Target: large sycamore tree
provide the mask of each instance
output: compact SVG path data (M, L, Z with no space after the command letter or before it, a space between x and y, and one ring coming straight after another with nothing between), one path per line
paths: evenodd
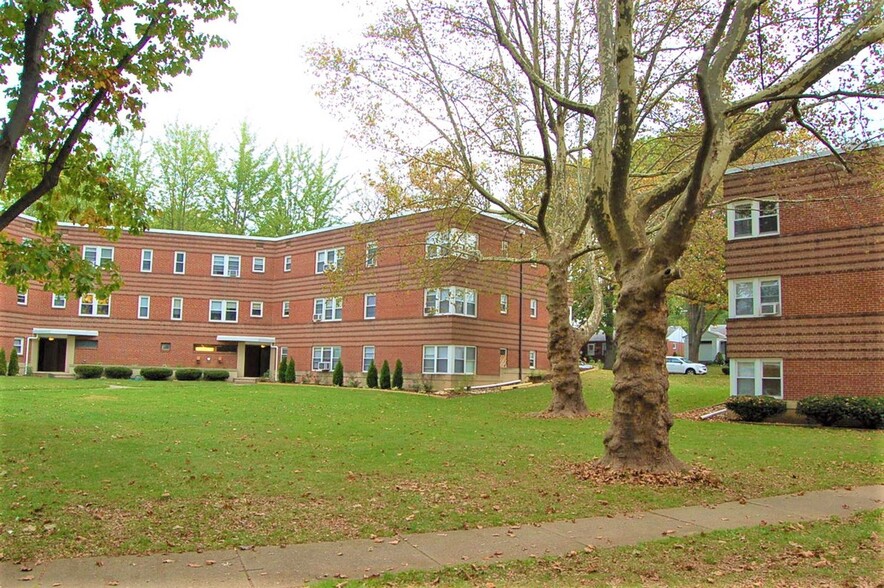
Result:
M6 111L0 115L0 232L25 210L37 216L40 238L22 244L0 233L0 280L24 290L30 280L39 280L55 292L106 292L119 284L118 276L88 264L55 233L57 221L70 221L89 226L113 238L123 227L138 232L147 227L147 199L115 176L111 158L101 155L89 129L101 127L108 131L127 127L142 128L146 94L169 89L173 77L190 72L190 63L201 58L207 48L225 46L224 40L205 30L207 22L236 18L229 0L16 0L0 3L0 86L6 97Z
M668 381L664 364L668 285L679 278L678 261L688 244L693 227L719 187L727 168L766 136L782 131L789 124L806 125L824 139L831 122L863 111L843 102L874 98L881 79L882 0L711 0L659 0L651 3L632 0L452 0L402 0L390 5L356 48L320 47L313 58L327 81L323 94L359 118L364 137L373 139L373 145L407 154L439 143L457 155L449 165L494 206L536 230L547 243L551 326L550 354L568 354L568 337L555 334L569 326L556 304L567 295L567 269L584 244L587 230L606 256L618 288L613 422L605 437L602 463L616 469L671 471L685 467L669 450L669 430L674 422L668 406ZM691 148L655 170L651 179L637 165L644 137L680 132L684 128L700 129ZM537 207L525 210L504 198L507 188L503 169L511 169L513 161L539 168L544 185Z

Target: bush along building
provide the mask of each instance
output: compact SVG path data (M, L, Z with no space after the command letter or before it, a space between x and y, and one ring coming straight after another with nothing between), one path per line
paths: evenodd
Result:
M117 264L125 284L104 301L89 293L77 299L42 290L36 283L25 293L0 285L0 347L15 348L32 373L71 373L78 364L187 367L228 370L233 378L276 377L281 359L293 360L298 381L329 382L338 360L343 364L346 383L364 384L369 365L402 362L404 387L430 389L476 385L526 378L531 370L548 370L544 267L477 260L478 256L499 258L519 254L531 236L510 222L485 214L471 215L467 223L443 222L438 214L419 213L376 222L329 228L278 238L151 230L139 236L125 235L112 243L79 226L61 225L64 241L81 249L83 257L96 263L109 259ZM20 217L7 230L18 239L32 238L33 220Z
M879 146L842 155L852 172L848 172L832 154L815 154L730 170L725 179L724 191L727 204L728 239L726 250L729 308L727 332L731 395L780 397L793 409L797 401L812 396L881 396L884 392L884 221L884 148Z

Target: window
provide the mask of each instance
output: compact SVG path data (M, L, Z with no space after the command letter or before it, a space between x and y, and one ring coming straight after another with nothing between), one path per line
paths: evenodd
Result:
M265 273L265 257L253 257L252 264L252 273Z
M739 280L729 280L729 313L732 318L743 318L765 316L775 316L781 314L781 286L779 277L770 277Z
M423 373L430 374L474 374L476 363L476 347L470 346L446 346L426 345L423 349Z
M137 315L138 319L148 319L150 312L150 297L141 295L138 299L138 308Z
M171 300L171 320L183 320L183 298L179 297L173 297Z
M313 318L314 322L321 321L338 321L342 320L342 298L326 298L322 299L315 299L314 304L314 314Z
M530 299L529 304L529 316L532 318L537 318L538 314L538 304L536 299Z
M282 304L282 317L286 318L290 316L290 301L283 301Z
M114 247L92 246L84 246L83 251L83 258L97 266L105 263L113 262L114 251Z
M476 317L476 291L460 287L451 286L425 290L425 302L424 315L456 315Z
M376 294L373 293L369 293L364 295L364 318L367 320L376 319Z
M149 249L142 249L141 254L141 272L152 272L153 250Z
M291 255L287 255L285 256L284 257L284 272L290 272L292 268L292 257Z
M17 295L17 304L20 305L26 306L28 302L28 291L23 291L25 292L18 292Z
M363 350L362 373L368 372L370 365L375 358L375 346L364 346Z
M210 300L210 315L209 320L212 322L237 322L238 318L238 301L234 300Z
M368 242L366 245L366 252L365 267L376 267L377 263L377 259L378 247L377 242Z
M66 294L53 294L51 306L54 308L62 309L66 307Z
M727 207L728 230L728 239L748 238L769 235L775 235L779 233L778 213L778 201L745 201L732 203Z
M321 250L316 252L316 274L320 274L326 271L333 271L343 262L344 248L337 248L335 249Z
M509 251L508 252L509 245L508 241L504 240L502 241L501 242L501 255L505 257L506 256L508 255Z
M93 293L89 293L80 298L80 316L109 317L109 298L101 300Z
M500 314L508 314L508 294L500 294Z
M186 252L182 251L176 251L174 255L174 267L173 272L176 274L184 274L186 265Z
M253 318L263 318L263 309L264 305L263 301L252 301L250 307L250 316Z
M340 360L341 352L341 348L337 346L328 346L324 347L313 347L312 362L312 367L313 371L331 371Z
M280 361L288 359L289 351L288 347L281 347L279 348L280 354Z
M456 228L452 228L447 230L430 232L427 234L426 245L426 257L430 259L445 257L450 255L459 256L474 256L478 254L478 234L469 232Z
M529 369L536 369L536 351L531 350L530 352L529 350L528 361L528 365Z
M212 254L212 275L216 276L239 277L240 265L240 256L236 255Z
M172 346L170 342L161 342L160 347L161 352L167 352L171 351Z
M18 353L19 357L23 356L24 348L24 338L13 338L13 349Z
M731 389L733 395L742 396L767 396L782 398L783 392L782 361L778 359L742 359L738 360L731 360L731 372L732 376Z
M81 339L77 338L75 341L75 349L98 349L98 341L93 339L92 340L86 339Z

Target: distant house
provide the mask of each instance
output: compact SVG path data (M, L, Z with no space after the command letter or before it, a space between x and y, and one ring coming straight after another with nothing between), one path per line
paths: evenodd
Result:
M687 332L683 327L677 326L669 326L667 330L667 334L666 338L667 342L667 355L674 356L685 357L686 353L686 347L688 336Z
M607 338L603 330L599 330L596 334L591 337L589 341L584 347L582 351L583 358L599 361L603 361L607 352L608 347Z
M727 325L711 325L701 338L699 352L698 361L702 363L713 363L720 353L722 358L727 357Z

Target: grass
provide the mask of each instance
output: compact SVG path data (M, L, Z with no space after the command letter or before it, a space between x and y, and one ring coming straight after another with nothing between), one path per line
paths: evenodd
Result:
M240 545L281 544L553 520L720 501L829 487L876 483L881 479L880 432L678 421L670 434L673 451L686 462L710 468L724 483L723 487L663 488L620 485L597 486L569 476L564 465L599 457L610 416L610 372L586 375L586 402L603 416L574 422L533 418L549 402L550 390L545 386L502 393L446 399L378 391L278 385L236 386L212 383L123 382L100 380L75 381L29 378L0 378L0 554L6 559L182 551ZM725 376L673 377L670 395L674 413L720 402L728 395Z
M464 565L431 572L410 572L384 575L376 579L346 582L347 588L384 586L393 588L430 585L443 587L502 586L514 587L541 586L791 586L823 587L848 586L880 586L884 578L880 556L884 545L878 535L881 531L881 511L857 514L849 519L760 527L716 532L685 538L670 538L627 547L598 550L589 553L574 552L568 557L523 560L483 566ZM340 580L317 583L321 587L341 586Z

